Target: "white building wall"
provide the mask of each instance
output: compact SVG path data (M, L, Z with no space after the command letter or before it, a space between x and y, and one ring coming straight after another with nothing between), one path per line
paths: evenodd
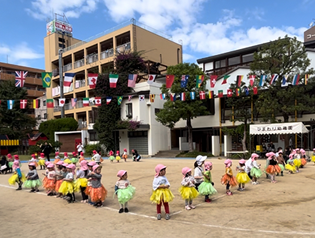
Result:
M37 121L36 130L40 129L39 128L39 126L42 122L47 121L47 108L45 103L45 107L44 105L44 101L46 104L46 96L41 96L43 97L36 98L40 100L40 107L37 109L35 109L35 118ZM32 103L34 102L32 101L31 101Z

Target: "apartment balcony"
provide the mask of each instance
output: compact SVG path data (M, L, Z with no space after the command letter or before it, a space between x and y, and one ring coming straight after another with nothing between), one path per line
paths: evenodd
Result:
M90 64L97 61L98 59L98 55L96 54L91 54L87 56L86 60L86 64Z
M25 84L36 85L40 85L41 87L42 83L42 79L40 78L31 77L27 77L26 76L24 84L25 82ZM0 80L15 80L15 75L13 74L4 73L0 73Z
M60 86L58 86L53 88L52 89L52 95L53 97L61 95L60 94ZM71 87L64 87L64 93L68 93L73 91L73 83L69 86Z
M66 72L71 70L72 68L72 63L70 63L68 64L63 66L63 72Z
M89 123L87 129L89 130L93 130L94 128L94 124L96 123Z
M111 49L106 50L102 52L101 53L101 59L105 59L113 56L114 55L114 51L112 47Z
M116 49L116 53L122 53L131 49L131 45L130 42L128 42L122 45L117 46Z
M37 98L40 97L44 95L44 92L43 91L39 91L30 89L27 89L28 98L29 97Z
M78 124L78 130L84 129L87 128L87 122L85 121L79 121Z
M80 60L75 61L74 66L74 68L78 68L84 66L84 59L80 59Z
M75 83L75 87L76 89L79 88L87 86L85 84L85 80L76 80Z

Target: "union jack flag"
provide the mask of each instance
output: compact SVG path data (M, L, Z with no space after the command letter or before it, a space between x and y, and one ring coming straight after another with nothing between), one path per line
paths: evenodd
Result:
M24 87L24 84L26 77L28 73L28 71L15 71L15 87Z

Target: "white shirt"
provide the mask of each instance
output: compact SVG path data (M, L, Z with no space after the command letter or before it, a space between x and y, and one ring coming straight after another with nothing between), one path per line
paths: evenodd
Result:
M100 162L101 157L98 153L94 155L93 158L95 161L96 162Z
M68 172L65 178L66 179L72 179L73 181L74 177L74 176L72 172L69 173Z
M203 167L196 167L194 170L194 177L202 177L201 179L197 179L195 178L196 183L198 184L203 182L203 176L202 171L203 173Z
M50 179L54 179L56 174L56 172L54 171L49 171L47 175L47 178Z
M256 168L259 169L259 167L255 159L253 162L251 158L250 158L246 161L245 166L246 166L245 168L245 172L248 173L249 173L254 166Z
M78 152L82 152L83 148L83 145L79 145L81 144L77 145L77 150Z
M169 185L170 187L170 184L166 177L164 176L159 176L156 178L154 178L153 183L153 190L155 190L161 185Z

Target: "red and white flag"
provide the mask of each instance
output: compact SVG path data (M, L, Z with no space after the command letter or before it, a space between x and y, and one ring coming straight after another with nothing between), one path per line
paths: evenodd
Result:
M95 105L97 106L101 106L101 97L95 97Z
M156 77L156 75L154 74L149 74L148 77L147 83L150 84L152 84L154 81Z
M20 109L25 109L27 105L27 100L20 100Z
M66 87L70 87L72 82L75 75L75 73L65 73L64 80L64 86Z
M128 77L128 87L133 87L131 88L135 87L136 81L138 75L136 74L129 74Z
M257 95L258 91L258 89L259 88L255 87L253 89L253 94L256 95Z
M249 77L250 85L253 86L254 85L255 75L250 75Z
M65 98L59 98L59 107L63 107L65 104Z
M185 92L182 92L180 95L180 97L181 101L185 101L186 95L185 97Z
M210 78L210 87L213 88L215 87L216 81L218 77L217 75L211 75Z
M118 74L109 74L110 89L111 88L116 88L117 82L119 77Z
M88 73L89 88L90 87L92 89L96 87L97 80L98 76L98 74L92 73Z
M107 96L106 99L106 103L107 105L111 102L112 98L113 97Z
M233 92L232 89L228 89L227 92L227 97L232 97L233 96Z
M203 91L201 91L199 92L200 100L204 100L206 96L205 92Z

